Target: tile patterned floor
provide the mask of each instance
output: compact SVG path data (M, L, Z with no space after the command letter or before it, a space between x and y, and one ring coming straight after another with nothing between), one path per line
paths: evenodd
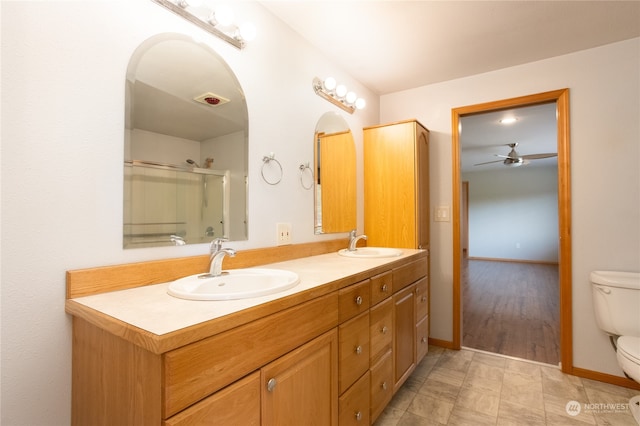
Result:
M629 399L640 392L596 381L563 374L558 368L471 350L454 351L431 346L427 355L377 420L374 426L463 425L481 426L486 425L504 426L509 425L583 425L638 426L627 406ZM567 413L567 406L570 401L578 402L579 413L573 417Z

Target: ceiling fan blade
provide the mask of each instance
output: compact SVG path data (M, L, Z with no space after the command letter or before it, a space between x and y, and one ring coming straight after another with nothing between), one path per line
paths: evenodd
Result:
M503 160L497 160L495 161L486 162L475 164L473 165L475 166L484 165L494 163L503 162Z
M539 159L555 157L559 154L556 153L542 153L538 154L534 154L526 155L521 156L521 158L526 159Z

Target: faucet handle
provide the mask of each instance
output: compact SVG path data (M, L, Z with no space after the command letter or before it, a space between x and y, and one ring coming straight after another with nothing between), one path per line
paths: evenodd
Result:
M227 242L229 240L226 238L215 238L210 244L210 253L213 253L218 251L222 249L222 244L223 242Z
M354 239L356 237L357 233L357 229L352 229L354 230L351 230L349 234L350 238L350 239Z

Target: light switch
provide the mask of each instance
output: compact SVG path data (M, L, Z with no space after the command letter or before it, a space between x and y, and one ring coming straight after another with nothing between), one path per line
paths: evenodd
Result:
M450 207L448 206L437 206L435 212L435 221L444 222L449 222L450 220Z

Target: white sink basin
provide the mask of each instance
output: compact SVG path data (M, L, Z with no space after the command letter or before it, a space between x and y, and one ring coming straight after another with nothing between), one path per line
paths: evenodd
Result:
M396 257L402 255L403 252L399 249L395 248L377 247L359 247L354 251L350 251L347 249L342 249L338 251L338 254L346 257L363 258L373 258Z
M222 300L243 299L277 293L294 287L300 282L297 274L289 271L276 269L247 268L224 271L222 276L214 277L205 274L201 274L184 277L169 284L168 293L175 297L192 300Z

